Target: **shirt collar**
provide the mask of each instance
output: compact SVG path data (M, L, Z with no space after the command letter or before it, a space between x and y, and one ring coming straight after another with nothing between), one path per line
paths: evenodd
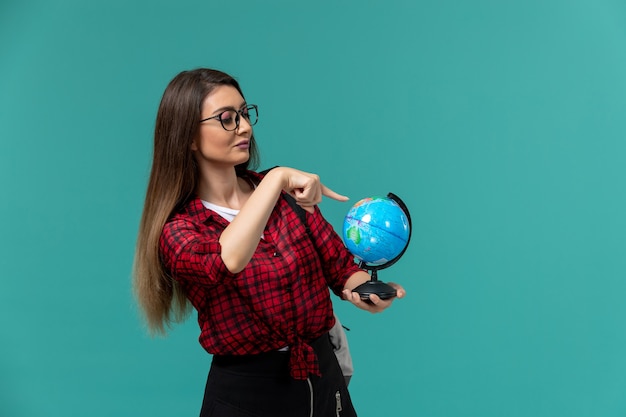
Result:
M196 196L186 204L185 210L189 216L195 219L200 223L204 223L216 214L213 211L206 208L202 203L201 199Z

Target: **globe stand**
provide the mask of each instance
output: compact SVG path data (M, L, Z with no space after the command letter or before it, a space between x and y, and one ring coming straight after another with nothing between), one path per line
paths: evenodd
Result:
M387 197L396 202L405 214L409 225L409 233L407 241L403 249L396 257L381 265L369 265L361 260L359 267L366 270L371 271L371 279L353 289L353 292L358 292L362 300L369 302L371 294L375 294L382 300L390 299L397 296L397 290L390 285L378 280L377 274L378 270L390 267L398 261L403 255L407 249L410 242L412 231L412 225L410 213L405 203L396 195L388 192Z
M362 300L369 301L369 296L372 294L376 294L380 299L384 300L389 299L395 297L397 293L396 289L389 285L381 281L378 281L377 274L377 269L373 269L371 275L371 280L367 281L364 283L356 287L353 291L359 293ZM361 267L367 268L367 266L362 265Z

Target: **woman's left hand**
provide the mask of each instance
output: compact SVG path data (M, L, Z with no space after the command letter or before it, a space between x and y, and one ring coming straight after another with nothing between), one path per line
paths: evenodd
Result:
M347 289L343 289L342 295L345 300L349 301L357 307L372 313L379 313L389 307L396 298L402 298L406 295L406 291L399 284L391 283L390 281L389 285L396 289L397 295L391 298L383 300L375 294L371 294L368 300L362 300L360 294Z

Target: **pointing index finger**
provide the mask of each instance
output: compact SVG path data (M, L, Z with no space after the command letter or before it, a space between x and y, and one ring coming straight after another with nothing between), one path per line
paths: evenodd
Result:
M348 197L337 193L326 186L322 184L322 194L325 196L335 200L344 202L349 200L349 198Z

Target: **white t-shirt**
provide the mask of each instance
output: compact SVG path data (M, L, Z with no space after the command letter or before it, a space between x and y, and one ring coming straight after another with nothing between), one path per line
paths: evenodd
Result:
M201 200L205 207L214 211L224 218L228 221L231 222L239 212L239 210L233 209L226 207L219 206L203 200Z

